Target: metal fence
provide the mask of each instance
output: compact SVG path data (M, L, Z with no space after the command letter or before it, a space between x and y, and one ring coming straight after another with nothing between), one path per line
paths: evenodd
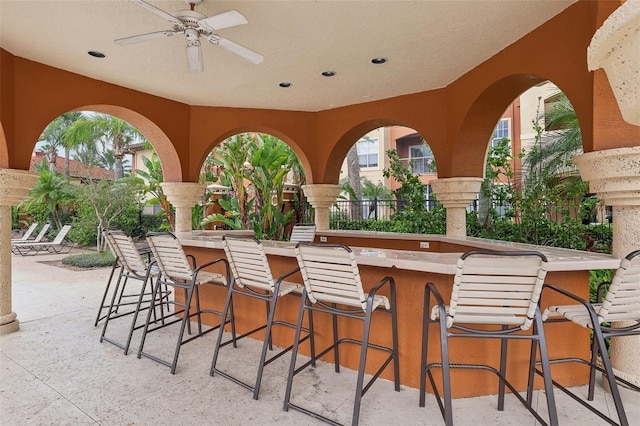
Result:
M337 200L330 209L330 222L343 221L389 220L394 213L404 209L407 201L403 200L389 199L380 200L379 199L354 201L350 200ZM580 203L574 199L561 201L560 205L555 204L546 206L545 216L549 219L561 221L563 214L573 217L580 217ZM611 215L611 208L600 205L597 205L594 211L590 212L589 217L585 219L585 223L604 224L610 224L612 220ZM498 213L499 217L503 217L513 209L509 203L494 199L487 207ZM474 200L467 208L467 212L474 212L478 214L481 208L480 200ZM435 200L425 200L425 209L430 210L439 206L439 202ZM313 222L313 208L308 204L305 218L306 222Z

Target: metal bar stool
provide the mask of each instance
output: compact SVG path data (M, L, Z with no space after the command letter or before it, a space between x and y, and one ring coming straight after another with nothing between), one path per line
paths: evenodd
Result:
M159 319L152 320L153 306L148 311L146 320L143 330L137 358L145 357L170 367L171 374L175 374L181 346L218 328L230 323L233 335L235 338L235 323L232 311L222 313L215 310L204 310L200 309L199 286L206 284L221 286L226 286L229 281L229 269L227 259L220 258L197 267L194 256L185 254L180 243L172 233L149 233L146 239L161 273L160 277L156 281L150 302L162 305L170 304L174 306L174 311L168 315L175 318L171 320ZM149 333L167 327L180 322L180 328L177 338L176 345L172 359L168 361L144 351L144 346ZM155 297L161 290L161 286L166 285L171 287L184 290L185 304L164 298ZM221 323L204 331L202 325L202 316L205 312L221 316ZM225 275L204 271L207 267L221 262L225 267ZM197 320L198 331L195 335L185 339L184 334L186 328L191 335L191 320L194 316ZM191 308L191 304L195 298L195 310Z
M232 342L234 338L223 343L223 329L219 331L215 347L210 371L210 375L218 374L253 392L253 399L258 399L264 367L282 356L292 349L293 345L281 349L269 358L267 358L267 350L273 350L271 339L272 327L275 325L295 328L294 324L274 319L279 298L301 290L302 285L284 280L299 271L298 267L280 276L276 281L273 277L268 260L261 242L252 236L232 236L226 235L222 237L223 245L233 276L233 281L229 288L224 310L225 315L233 306L233 295L239 295L258 299L266 302L266 323L235 338L236 341L265 329L265 333L255 384L248 384L217 368L217 362L221 348ZM299 332L296 337L296 342L303 342L310 338L309 334L300 339ZM310 341L313 349L313 340Z
M109 247L116 258L110 274L96 319L95 326L101 319L105 319L99 342L106 341L124 350L125 356L128 352L134 331L142 327L142 325L136 325L141 304L146 304L150 302L151 291L147 291L147 283L150 282L153 287L153 280L158 278L160 270L151 262L145 261L131 237L121 231L105 230L103 234ZM126 342L122 343L106 335L110 321L133 315ZM139 292L125 293L126 285L129 279L137 280L142 283ZM105 300L110 289L114 274L119 269L118 277L112 292L110 304L105 304ZM169 298L170 292L166 289L158 293L158 298ZM101 316L103 309L107 309L107 313ZM156 313L154 309L154 318Z
M288 412L289 407L331 424L339 424L334 421L308 409L291 402L292 389L294 376L329 352L333 352L335 372L339 373L339 344L346 343L360 345L360 358L353 406L352 425L358 425L362 397L388 365L393 362L395 392L400 390L399 372L397 321L394 278L390 276L385 277L366 294L363 289L358 267L353 251L348 246L329 244L301 243L296 244L296 255L304 282L304 291L300 306L297 328L288 377L283 409ZM313 311L330 314L333 322L333 343L318 354L312 349L311 360L296 368L296 359L299 345L298 341L305 312L308 312L310 328L313 336ZM375 311L390 314L392 337L392 347L387 347L369 342L372 316ZM363 321L362 339L339 338L337 316ZM369 348L389 353L388 355L369 381L365 385L364 378L367 355ZM388 287L389 297L377 294L384 287Z
M640 249L627 255L621 262L611 283L604 283L599 287L597 303L591 303L557 286L546 285L545 289L561 294L578 303L570 305L549 306L543 313L543 320L549 323L570 321L575 324L593 331L591 346L591 359L569 358L551 360L551 364L571 362L576 362L589 366L590 376L588 391L586 400L553 380L553 384L572 398L610 424L629 425L618 387L617 381L636 392L640 392L640 387L620 377L616 376L612 368L605 339L640 335ZM618 423L586 401L594 401L595 378L596 370L602 372L607 381L615 405L619 423ZM603 301L602 296L604 287L609 284L609 288ZM598 365L598 355L602 362L602 367Z
M545 337L538 302L546 274L546 256L537 252L503 252L476 250L462 254L458 262L449 306L444 300L433 283L427 283L425 287L419 406L425 407L426 378L428 377L446 425L453 425L451 386L451 368L478 369L495 373L499 379L498 410L503 411L504 407L505 385L509 389L541 424L548 424L531 406L533 387L533 364L527 364L528 383L526 400L506 378L508 339L531 340L530 361L535 362L537 349L540 353L550 425L558 424ZM467 338L500 339L501 343L499 369L486 365L450 363L449 340L453 338ZM441 362L428 362L429 329L431 324L437 324L440 332ZM432 373L432 369L442 369L443 395L442 399ZM495 325L500 328L488 330L485 325ZM520 333L531 329L529 334ZM436 302L432 307L432 296Z

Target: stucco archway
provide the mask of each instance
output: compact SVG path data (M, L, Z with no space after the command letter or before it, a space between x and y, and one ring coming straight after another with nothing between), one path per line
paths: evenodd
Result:
M308 183L313 171L306 155L299 145L289 136L283 132L271 127L259 125L255 125L247 124L247 125L226 130L220 134L213 137L202 152L200 156L195 163L199 172L205 160L209 154L214 148L222 143L226 139L232 136L243 133L258 133L272 135L286 143L296 154L304 170L307 181Z
M506 77L495 82L486 88L471 105L460 124L454 139L451 161L451 177L464 177L468 176L483 177L488 142L498 121L509 104L523 92L534 85L547 80L539 76L528 74L520 74Z

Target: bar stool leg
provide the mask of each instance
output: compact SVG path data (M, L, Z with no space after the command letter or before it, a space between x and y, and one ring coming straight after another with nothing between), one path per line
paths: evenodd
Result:
M500 360L500 366L499 370L501 375L506 379L507 354L508 354L508 339L501 339ZM505 389L505 384L503 380L499 380L498 404L497 411L504 411ZM507 328L504 324L502 327L503 330Z
M122 272L124 271L124 267L121 267L121 271L118 277L110 303L107 308L107 313L105 317L105 323L104 321L102 332L99 341L101 343L103 342L106 332L111 316L115 302L122 278L123 277Z
M543 330L542 314L541 313L539 307L537 307L533 327L533 332L538 334L538 343L541 361L544 385L549 416L551 426L558 426L558 421L557 412L553 390L550 365L546 340Z
M111 284L115 271L118 267L119 262L117 256L112 267L108 281L100 303L100 307L97 314L94 324L94 326L97 326L101 318L102 311L105 309L105 303Z
M124 354L127 355L129 350L133 335L136 328L136 324L144 297L146 290L147 282L150 281L152 292L152 297L149 303L148 309L153 309L155 312L156 306L156 300L153 294L154 285L153 280L150 276L150 266L147 271L146 278L143 283L133 316L133 318L124 350ZM161 291L160 293L161 313L163 311L162 299L163 295ZM164 324L164 315L162 315L162 321Z
M296 362L304 314L307 296L306 289L303 289L300 305L292 352L290 365L288 374L283 406L284 412L288 411L290 398L292 389L292 384L296 368ZM314 350L312 359L315 360L315 352ZM312 328L309 333L313 333ZM311 314L311 309L309 311Z
M267 323L265 331L265 338L263 343L256 381L254 388L253 397L254 401L258 399L261 382L267 350L272 350L271 333L275 312L279 290L279 282L274 287L273 295L267 309L268 315Z
M359 420L359 415L360 411L363 387L364 381L364 377L369 340L371 320L372 310L372 299L368 297L365 316L364 320L362 342L356 387L352 420L352 425L357 425Z
M190 308L196 285L192 280L191 284L187 291L187 297L185 303L185 309L183 315L183 319L181 323L181 326L171 367L171 374L175 374L175 372L184 334L185 328L189 328L189 334L191 334L190 329L190 316L191 318Z
M334 366L335 372L338 373L340 372L340 356L338 344L339 335L338 324L338 320L337 315L333 314L332 315L333 336ZM336 304L334 302L331 307L336 308Z
M156 281L156 285L152 287L151 292L151 299L149 302L149 312L147 312L147 318L144 323L144 327L142 329L142 336L140 339L140 346L138 349L138 359L142 358L142 352L144 348L144 344L147 337L147 333L149 330L149 324L151 321L151 310L156 308L155 307L156 294L161 291L161 281L159 277Z
M224 327L221 326L218 332L218 335L215 346L210 371L210 376L214 376L218 356L222 341L224 331ZM234 283L229 283L228 291L222 316L225 321L230 311L233 319L233 309L232 294L234 291L233 287ZM237 347L235 337L235 326L233 321L232 323L232 334L233 344L234 348Z
M390 299L392 322L392 332L394 372L394 385L395 391L400 391L400 380L399 359L398 328L397 313L396 304L395 289L395 285L392 285L390 292Z
M426 380L427 370L426 372L428 350L430 315L431 310L430 303L430 292L427 285L424 292L424 299L423 322L422 320L423 328L421 350L420 386L419 407L424 407L426 402Z

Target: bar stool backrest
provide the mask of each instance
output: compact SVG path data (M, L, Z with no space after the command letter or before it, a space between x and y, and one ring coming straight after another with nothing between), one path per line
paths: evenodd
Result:
M349 247L342 245L330 244L298 243L295 249L296 255L308 297L312 303L321 302L330 304L334 303L360 307L365 311L367 296L364 292L358 266L353 252Z
M628 320L640 321L640 249L631 253L624 258L616 272L601 307L597 311L600 323L604 322Z
M140 254L132 238L121 231L111 230L105 230L104 235L108 245L114 255L118 257L120 263L127 271L129 273L137 275L144 275L148 265L146 263Z
M147 235L147 241L156 262L164 278L173 281L190 281L195 273L178 239L172 233L151 233Z
M474 250L463 254L458 260L447 318L447 328L456 323L477 324L502 324L519 326L524 330L530 329L533 320L546 275L547 258L542 254L534 251L520 252L505 252Z
M289 242L313 242L315 238L316 227L317 226L313 224L309 225L296 224L293 228L291 234Z
M269 291L273 291L275 284L263 245L253 236L237 236L223 235L222 240L224 250L236 283L240 288L245 286Z

